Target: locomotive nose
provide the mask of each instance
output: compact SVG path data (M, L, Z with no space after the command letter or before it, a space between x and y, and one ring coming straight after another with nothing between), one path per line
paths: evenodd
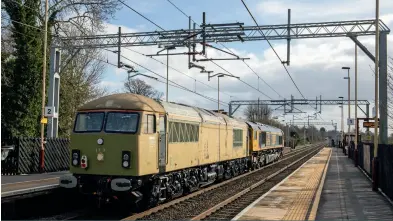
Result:
M71 140L71 146L72 150L71 159L71 165L70 172L78 174L90 174L94 175L98 174L103 175L111 175L115 176L120 175L132 175L136 170L135 162L137 143L137 135L131 134L120 134L114 133L112 134L98 133L96 134L74 134Z

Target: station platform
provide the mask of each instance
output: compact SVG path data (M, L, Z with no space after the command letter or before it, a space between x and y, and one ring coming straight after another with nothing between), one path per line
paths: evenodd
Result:
M1 198L8 197L16 196L18 195L31 194L36 192L40 192L58 188L59 177L70 172L65 171L63 172L59 172L39 174L20 175L12 176L1 176Z
M238 214L233 220L335 220L339 219L364 220L376 219L381 220L393 220L393 206L381 194L372 191L371 183L361 171L354 166L353 162L344 155L340 149L327 147L323 149L286 178L267 192Z

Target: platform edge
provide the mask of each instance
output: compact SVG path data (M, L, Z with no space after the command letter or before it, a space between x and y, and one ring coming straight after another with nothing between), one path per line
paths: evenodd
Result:
M321 195L326 178L326 176L330 161L333 150L331 149L328 160L327 160L322 177L317 191L314 199L313 204L308 220L315 220L319 205Z
M269 194L276 189L283 183L287 180L294 174L299 170L314 157L322 152L322 150L326 147L324 147L309 159L301 165L294 171L286 177L280 182L273 187L267 192L261 196L248 206L244 209L232 219L230 220L237 220L241 217L248 211L257 203L264 198Z

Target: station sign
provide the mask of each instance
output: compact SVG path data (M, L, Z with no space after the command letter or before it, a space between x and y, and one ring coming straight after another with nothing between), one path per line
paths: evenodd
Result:
M363 127L367 127L365 128L371 127L375 127L375 122L363 122ZM378 127L379 129L379 125L378 123Z
M45 109L44 116L47 117L55 117L56 119L57 115L57 112L55 112L55 106L46 106Z

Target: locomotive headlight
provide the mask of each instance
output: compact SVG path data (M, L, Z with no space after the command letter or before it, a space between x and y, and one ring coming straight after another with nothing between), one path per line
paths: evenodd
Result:
M123 161L123 167L128 168L129 166L129 165L128 161Z
M130 157L131 159L130 154L131 154L130 151L122 151L122 167L125 168L129 168L130 166Z
M74 149L72 151L71 157L72 155L72 159L71 159L73 167L74 166L78 166L80 163L80 150Z
M124 154L123 157L123 161L128 161L129 159L129 155L128 154Z

